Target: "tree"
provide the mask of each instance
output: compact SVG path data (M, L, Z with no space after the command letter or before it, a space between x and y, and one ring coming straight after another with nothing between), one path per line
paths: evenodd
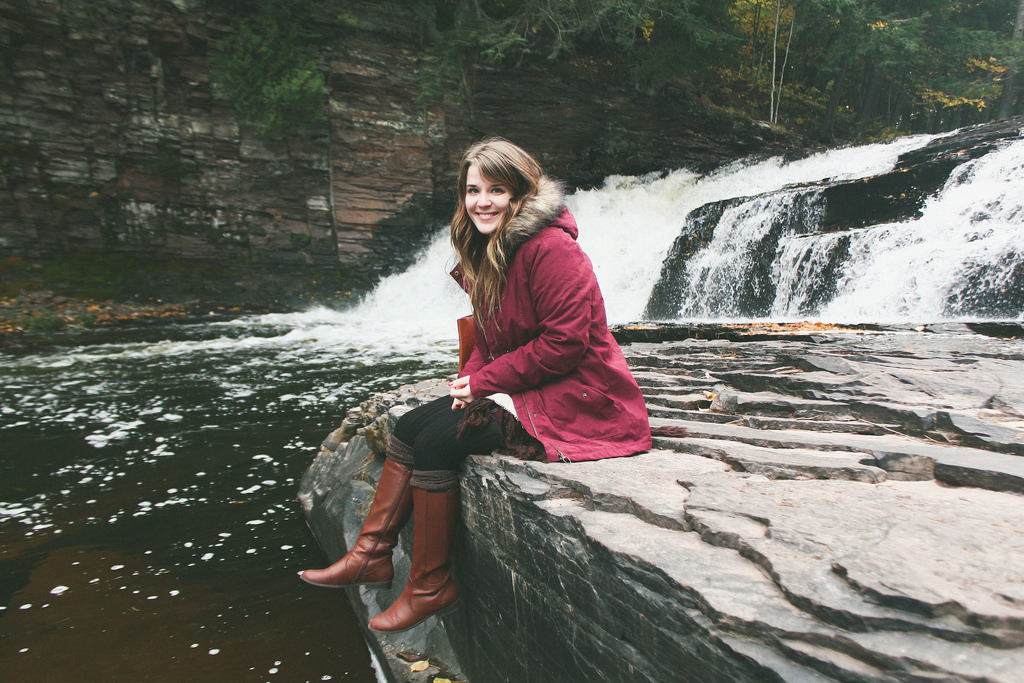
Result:
M324 116L324 79L305 45L308 34L301 29L305 2L278 1L265 4L253 17L242 21L233 32L219 43L211 60L213 79L222 87L219 96L232 102L239 118L253 123L264 137L287 131L301 131L311 122Z
M895 131L936 130L987 120L1005 89L999 85L999 74L1006 66L1004 43L1008 36L1010 1L1015 10L1021 0L990 0L984 3L962 0L734 0L731 12L744 37L743 68L760 106L767 105L772 122L780 123L782 98L798 116L819 116L822 139L833 140L840 124L859 138Z
M1012 60L1007 70L1003 87L999 113L999 119L1006 119L1011 116L1012 106L1015 96L1017 76L1022 58L1024 58L1024 0L1020 0L1015 20L1012 42Z
M637 87L656 88L681 74L704 73L715 58L722 55L734 37L729 24L728 5L712 0L576 0L569 2L550 0L434 0L438 25L433 49L438 57L437 81L426 85L428 94L435 96L445 92L442 83L445 78L457 77L460 86L465 87L471 65L482 63L509 67L521 64L527 59L545 59L553 63L571 64L596 56L621 68L632 77Z
M782 16L782 0L776 0L776 5L773 40L772 74L770 114L770 122L777 123L778 119L779 107L781 106L782 92L786 67L792 42L794 25L796 20L796 2L792 6L789 21L789 34L786 44L785 55L781 67L777 71L779 30L780 20ZM776 76L778 72L778 97L776 103Z
M608 65L631 78L637 88L653 91L672 83L688 83L705 98L722 97L721 103L782 124L785 103L786 124L814 126L828 142L839 136L863 138L906 132L935 131L990 119L998 106L1012 106L1020 62L1020 37L1012 41L1018 48L1015 59L1008 58L1011 32L1024 21L1012 22L1024 0L704 0L421 0L439 19L433 48L442 67L428 92L441 95L456 74L464 95L469 93L474 66L481 63L513 67L527 62L557 64L569 69Z

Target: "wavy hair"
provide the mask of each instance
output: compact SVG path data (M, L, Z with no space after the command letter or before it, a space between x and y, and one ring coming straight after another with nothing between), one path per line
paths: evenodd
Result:
M542 174L542 169L535 159L520 147L502 138L491 137L470 146L462 157L457 187L457 203L451 226L451 241L458 257L477 323L483 328L485 320L493 318L500 304L500 295L505 285L509 263L513 254L512 246L506 235L509 226L521 211L525 202L536 195ZM491 183L505 185L511 196L507 212L497 229L491 236L480 234L465 208L468 169L474 164L481 175Z

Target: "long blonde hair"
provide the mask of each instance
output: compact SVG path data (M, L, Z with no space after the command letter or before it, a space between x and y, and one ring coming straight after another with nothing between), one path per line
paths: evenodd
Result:
M541 166L523 149L503 138L493 137L481 141L468 148L462 159L457 188L458 195L451 227L451 237L470 296L476 320L483 328L485 319L492 319L498 309L512 253L506 231L527 200L536 195L542 174ZM507 212L497 230L490 236L481 234L474 225L466 209L467 176L469 168L475 164L481 175L491 183L505 185L511 196Z

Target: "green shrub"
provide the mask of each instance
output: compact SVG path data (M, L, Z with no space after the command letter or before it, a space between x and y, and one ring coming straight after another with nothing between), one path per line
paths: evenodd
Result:
M122 284L134 275L142 265L139 259L128 255L116 254L76 254L65 256L44 270L43 279L49 287L63 294L78 298L102 300L113 298Z
M156 153L145 161L145 165L148 171L161 180L172 182L178 182L184 175L187 168L179 150L172 149L165 146L160 146Z
M51 332L61 330L65 328L67 324L64 318L55 312L43 309L43 310L28 311L15 316L13 320L16 327L28 332Z
M211 60L213 78L220 86L219 97L232 101L238 117L255 125L262 135L269 137L287 131L303 131L308 124L324 115L325 98L323 92L325 81L323 74L318 71L314 60L303 48L304 35L295 27L299 24L280 12L267 11L243 22L226 38L219 43Z

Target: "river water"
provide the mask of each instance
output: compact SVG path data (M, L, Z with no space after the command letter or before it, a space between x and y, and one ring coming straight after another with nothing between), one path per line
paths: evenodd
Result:
M344 312L316 309L294 313L62 333L23 340L0 351L0 678L7 683L44 680L106 681L259 680L372 682L378 677L343 593L313 588L296 579L297 570L323 564L324 558L306 527L295 495L298 481L325 436L338 426L347 409L377 391L455 371L455 318L468 312L465 298L445 274L453 257L442 235L407 272L388 278L359 304ZM863 177L889 169L900 153L928 142L919 136L887 144L837 151L788 164L776 159L736 165L704 178L685 171L642 178L609 178L602 189L574 193L569 202L581 225L580 243L593 259L613 324L640 320L667 253L687 213L705 203L822 179ZM892 281L865 304L887 271L858 279L859 265L848 273L835 301L815 318L837 322L935 322L943 315L921 291L920 279L905 285ZM985 214L966 208L963 220L942 221L941 240L964 239L974 259L986 243L996 259L1024 250L1024 212L1009 205L1024 196L1020 173L1000 172L1018 182L996 198L978 192ZM923 256L918 270L937 288L935 274L967 250L929 248L931 228L895 241L896 226L882 226L877 239L864 230L858 238L884 252L903 247ZM799 309L773 309L775 320L799 317ZM1021 165L1018 142L1016 156L999 163Z
M295 495L297 483L323 437L340 423L344 408L377 391L451 370L451 362L428 353L417 359L393 356L366 366L344 350L344 340L326 341L307 315L302 323L285 325L270 318L64 334L39 347L6 353L0 358L3 385L0 391L0 679L7 681L213 680L372 681L376 678L365 646L341 591L318 591L295 578L297 570L323 564L324 558L304 524Z

